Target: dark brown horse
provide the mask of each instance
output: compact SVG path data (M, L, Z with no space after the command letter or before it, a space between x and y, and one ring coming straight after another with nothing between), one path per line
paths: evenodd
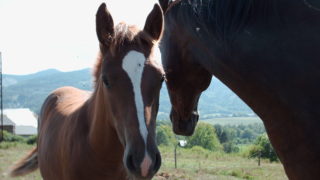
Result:
M222 81L246 102L263 121L271 141L285 169L287 176L291 179L320 179L320 173L320 20L320 0L177 0L171 4L166 0L159 0L165 13L165 29L161 45L162 56L164 68L167 74L167 85L172 105L171 119L175 133L183 135L192 135L198 118L197 109L198 100L201 94L208 86L213 74Z
M94 70L95 84L93 93L86 92L72 87L59 88L49 95L41 108L39 136L37 147L15 167L11 174L15 176L28 173L39 167L42 177L47 180L71 180L108 179L112 180L131 179L151 179L160 167L161 158L155 142L155 121L158 110L159 94L164 75L157 45L162 33L163 15L160 6L156 5L148 16L143 31L138 30L135 26L131 26L121 23L114 27L112 18L104 3L99 7L96 17L96 30L100 45L100 55Z

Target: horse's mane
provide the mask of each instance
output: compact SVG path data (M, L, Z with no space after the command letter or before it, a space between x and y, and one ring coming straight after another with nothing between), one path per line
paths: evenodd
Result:
M177 18L184 23L188 23L191 16L195 17L194 21L210 30L212 32L216 34L216 36L226 40L230 37L235 33L240 31L250 22L255 21L267 20L271 18L274 19L274 17L278 15L276 4L276 0L177 0L170 4L166 12L172 16L176 16L172 18Z
M157 42L153 41L153 40L150 35L143 31L139 30L140 29L133 25L127 25L126 23L120 22L114 29L114 35L110 45L109 49L112 54L114 54L120 51L122 47L126 44L135 43L139 46L151 46ZM102 67L103 61L104 59L103 54L100 49L98 54L96 62L93 69L94 85L95 88L97 82L100 78Z

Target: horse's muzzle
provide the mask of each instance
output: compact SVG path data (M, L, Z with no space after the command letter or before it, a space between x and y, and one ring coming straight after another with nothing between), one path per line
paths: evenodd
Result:
M132 179L146 180L150 180L155 174L159 169L161 165L161 157L160 152L156 151L155 153L145 156L142 160L139 158L137 153L129 152L127 156L126 155L125 165L133 178Z
M186 118L180 116L177 112L172 109L170 114L170 118L173 125L173 130L175 134L187 136L191 136L194 132L196 126L199 119L199 115L197 111L192 111L190 115Z

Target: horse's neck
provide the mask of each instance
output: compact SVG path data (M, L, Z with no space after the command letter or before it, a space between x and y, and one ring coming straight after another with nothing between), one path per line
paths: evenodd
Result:
M113 161L117 160L122 159L123 153L123 147L120 142L116 132L112 124L112 117L110 109L110 104L106 99L104 95L105 91L102 86L102 82L97 82L96 89L88 102L89 106L88 110L89 116L92 118L90 122L89 140L90 146L91 144L92 149L95 153L101 160L108 161Z

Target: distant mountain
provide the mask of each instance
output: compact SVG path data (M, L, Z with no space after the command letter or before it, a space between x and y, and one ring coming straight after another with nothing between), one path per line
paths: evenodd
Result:
M73 86L78 88L87 90L91 90L91 73L89 69L85 69L77 71L67 72L59 72L61 71L51 69L51 70L42 71L38 73L22 76L8 75L4 75L4 108L29 108L33 111L37 113L40 111L41 106L43 102L50 92L57 88L64 86Z
M86 90L92 90L92 78L90 69L86 69L68 72L63 72L53 69L50 69L33 74L25 75L4 75L4 108L29 108L34 112L38 113L43 102L49 93L55 89L64 86L72 86ZM210 119L215 117L238 116L249 116L253 115L252 110L236 95L222 83L214 77L210 86L202 95L199 104L199 109L202 119ZM170 102L166 87L164 84L161 90L159 114L158 119L168 119L168 115L170 112Z

